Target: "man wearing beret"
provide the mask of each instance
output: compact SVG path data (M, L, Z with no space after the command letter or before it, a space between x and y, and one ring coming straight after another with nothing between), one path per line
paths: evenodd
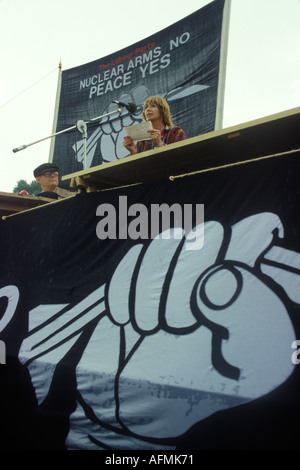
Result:
M37 181L40 184L42 191L38 194L35 195L54 199L58 199L58 195L55 191L58 185L58 177L59 167L52 163L44 163L39 166L34 170L33 174Z

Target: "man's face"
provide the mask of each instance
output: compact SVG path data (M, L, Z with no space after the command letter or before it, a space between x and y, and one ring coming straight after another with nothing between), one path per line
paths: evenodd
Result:
M56 171L44 171L43 174L36 178L36 179L41 186L42 190L45 191L54 191L58 185L58 172Z

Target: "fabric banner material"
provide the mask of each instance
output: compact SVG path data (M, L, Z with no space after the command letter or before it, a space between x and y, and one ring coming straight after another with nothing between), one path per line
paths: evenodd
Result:
M86 156L86 168L128 156L128 151L123 147L124 127L142 122L142 106L147 97L157 95L166 98L170 106L174 124L183 128L189 138L215 129L222 23L225 0L216 0L169 27L153 35L110 55L91 62L62 72L62 78L57 123L55 133L75 126L75 130L56 136L52 159L60 168L60 174L69 174L83 169L84 156ZM136 112L130 114L124 106L121 112L105 115L119 108L111 102L115 100L138 105ZM87 124L86 150L83 135L77 127L77 123L81 121L86 122L101 116L105 117Z
M100 192L83 194L2 220L0 226L1 265L0 284L0 339L3 353L0 375L1 447L15 449L150 450L175 452L184 449L297 449L298 443L300 364L300 254L299 183L299 153L169 181L163 181ZM157 224L155 217L158 208L163 216Z

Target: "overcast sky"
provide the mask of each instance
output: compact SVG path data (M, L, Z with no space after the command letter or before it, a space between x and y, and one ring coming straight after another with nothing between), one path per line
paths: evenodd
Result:
M33 180L33 169L49 159L50 139L27 148L15 154L12 149L52 135L52 130L58 75L58 68L60 59L64 70L99 59L144 39L178 21L208 4L212 0L175 0L168 2L153 0L147 3L136 0L104 2L100 0L90 0L86 2L79 0L0 0L0 156L0 191L11 192L19 179ZM231 7L223 123L225 128L300 106L300 0L231 0Z

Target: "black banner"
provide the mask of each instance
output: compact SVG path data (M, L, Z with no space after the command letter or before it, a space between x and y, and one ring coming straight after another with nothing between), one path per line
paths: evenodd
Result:
M189 138L215 129L221 36L224 0L216 0L189 16L154 35L104 58L62 72L62 81L56 132L73 127L81 120L87 121L117 110L117 104L111 104L113 100L136 103L137 111L131 115L124 107L121 113L117 112L87 125L86 159L86 168L125 157L129 154L122 144L124 134L123 127L143 121L141 113L144 101L150 96L158 95L167 99L171 109L174 125L180 125ZM77 128L56 137L53 157L53 161L59 165L61 174L69 174L83 169L84 151L83 137Z
M169 181L79 195L1 220L0 336L2 360L0 378L1 448L17 449L148 450L169 452L208 449L298 449L299 394L300 296L299 292L300 256L299 183L299 154L294 154ZM191 214L197 225L185 232ZM154 216L159 207L163 216L158 224ZM157 224L153 233L156 237L151 238L152 223ZM204 204L204 222L200 218Z

